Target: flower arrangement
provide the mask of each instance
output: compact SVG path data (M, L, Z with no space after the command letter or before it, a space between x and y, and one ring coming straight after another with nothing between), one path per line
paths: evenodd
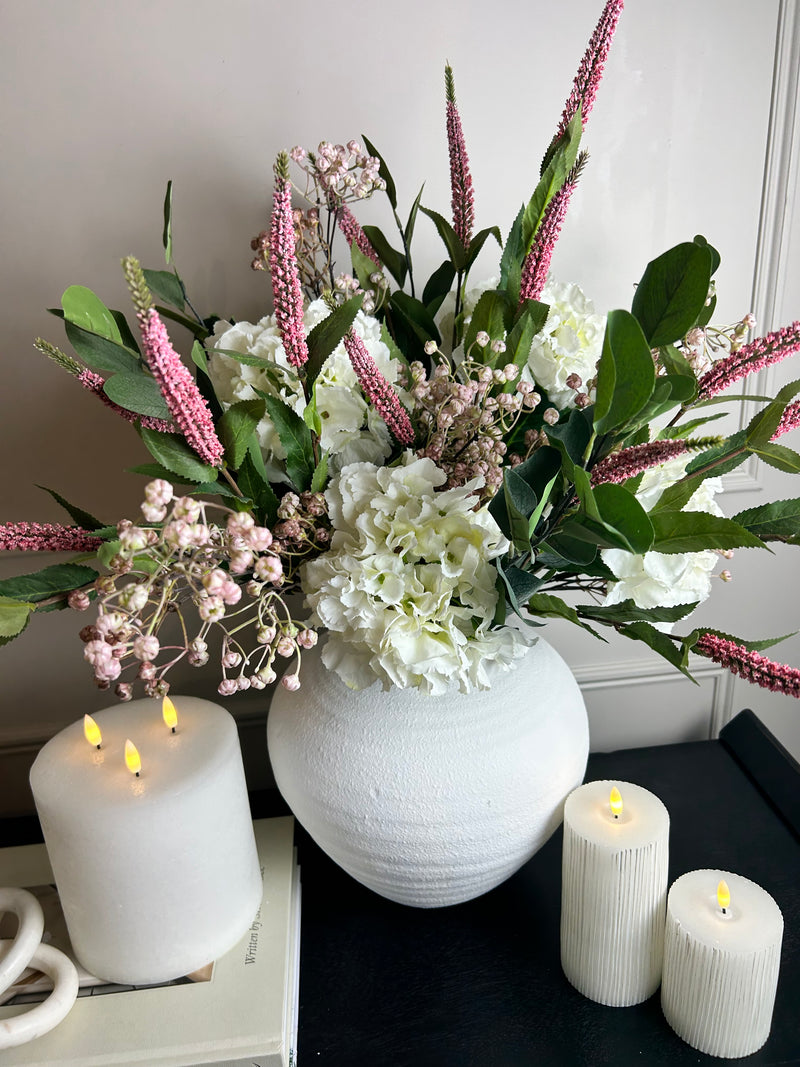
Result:
M737 550L800 538L800 499L777 501L726 518L716 500L723 476L753 454L788 474L800 471L800 456L778 441L800 423L796 382L767 399L746 428L727 436L709 434L725 389L800 349L800 322L751 341L752 314L729 327L712 326L718 252L699 236L653 259L636 288L631 308L599 315L578 287L549 278L551 259L570 201L588 160L580 144L623 4L608 0L586 50L533 190L504 239L498 226L476 231L474 191L452 69L445 68L445 120L452 194L450 221L417 198L403 221L389 166L369 140L278 154L270 225L252 241L253 267L271 275L274 309L255 324L199 315L172 260L171 184L163 207L166 270L144 270L132 256L123 260L137 327L81 285L67 288L59 310L74 356L39 338L35 346L135 428L153 460L135 469L148 478L138 518L109 525L58 497L72 519L71 525L8 522L0 527L0 549L72 552L72 561L0 583L0 639L13 639L36 612L65 607L97 613L80 634L97 685L129 700L138 682L150 696L167 692L169 669L178 661L219 665L222 695L273 683L283 660L283 686L299 688L302 653L327 632L323 661L351 686L413 686L430 693L487 687L487 663L508 667L535 639L535 628L549 618L564 618L602 638L603 627L645 643L689 677L689 653L708 658L763 686L799 696L800 672L762 656L771 641L748 641L714 629L672 630L709 596L715 567ZM424 284L415 276L411 245L421 215L434 223L447 255ZM360 201L385 193L400 241L356 219ZM482 248L498 243L498 275L477 284L470 273ZM166 323L189 334L193 374L174 348ZM337 243L349 246L350 272L336 272Z

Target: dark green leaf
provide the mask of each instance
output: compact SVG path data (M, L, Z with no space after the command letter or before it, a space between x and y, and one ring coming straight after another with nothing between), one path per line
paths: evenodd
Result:
M210 332L206 326L171 308L163 305L156 305L156 310L162 318L165 318L175 322L187 329L196 339L203 340L208 336Z
M733 516L733 520L765 541L793 541L800 536L800 499L788 499L769 503L742 511Z
M655 369L650 348L636 319L624 310L609 311L601 358L598 364L596 399L594 413L595 428L601 433L609 432L630 422L650 400L655 384Z
M645 621L653 623L672 623L685 617L697 607L697 602L688 603L669 607L641 608L632 599L627 599L619 603L607 606L591 605L580 605L576 608L581 615L611 624L616 623L629 623L639 621Z
M287 475L297 491L303 492L309 489L314 471L313 446L311 432L301 417L296 414L286 403L276 397L266 396L267 411L283 447L287 453L286 464Z
M755 453L769 465L781 471L788 473L800 473L800 455L789 447L768 443L754 449Z
M569 523L566 527L549 537L547 543L542 546L543 552L536 560L554 570L564 569L557 558L551 561L550 556L559 557L566 564L573 565L582 569L592 564L598 554L596 545L587 541L573 537L568 531Z
M444 243L451 261L457 271L462 271L468 266L467 253L462 243L451 225L442 215L428 208L422 207L419 209L433 221L440 236Z
M397 200L395 184L387 165L380 153L366 136L362 134L362 138L365 146L370 155L378 159L380 164L379 175L386 183L386 193L392 207L395 211L397 207Z
M164 218L162 241L165 254L165 260L168 266L172 261L172 234L171 230L172 210L172 181L170 180L167 185L163 209L163 220Z
M533 339L541 330L544 326L549 312L549 305L533 300L525 300L517 315L513 326L506 338L506 361L522 368L526 365ZM515 387L515 383L509 383L509 391Z
M502 585L500 589L506 596L514 611L521 620L532 626L540 625L525 617L522 612L524 603L535 589L541 586L542 580L512 564L507 567L503 566L501 561L498 557L494 562ZM499 618L496 612L495 619Z
M556 447L562 448L565 453L575 464L582 465L591 436L591 426L585 414L577 409L573 409L566 421L546 428L548 440Z
M696 245L708 249L712 257L711 264L711 275L715 274L719 267L721 262L721 258L719 253L715 247L711 245L703 235L695 235L693 240Z
M628 550L641 555L648 551L653 543L654 533L650 519L637 499L621 485L606 483L594 487L594 499L605 529L612 529L618 532L630 547Z
M800 381L796 380L789 383L781 389L774 400L754 416L746 429L746 439L749 447L754 450L770 442L779 425L787 403L792 400L800 389Z
M314 471L310 488L311 492L320 492L324 490L326 486L328 478L328 453L324 452Z
M619 632L629 638L643 642L679 670L692 681L697 684L684 663L685 654L669 637L646 622L635 622L630 624L619 627Z
M83 329L121 345L122 339L118 326L111 312L91 290L82 286L74 285L67 288L63 294L61 302L66 320Z
M796 632L777 637L749 641L723 631L703 627L695 631L684 640L687 645L691 649L703 633L708 633L742 646L749 651L761 652L778 644L794 636Z
M64 508L77 525L89 531L95 531L104 527L103 523L88 512L71 504L62 496L54 490L41 485L36 486L49 494L58 504Z
M183 289L180 282L172 272L164 271L143 270L143 272L147 286L157 297L172 306L182 311L185 305Z
M538 502L536 495L523 479L516 475L513 468L506 468L504 473L503 490L510 532L510 537L517 551L524 552L529 549L530 543L528 518L535 508Z
M482 362L494 361L495 357L490 348L473 350L478 332L485 331L491 340L504 340L506 315L510 307L505 293L488 290L482 293L474 310L464 340L464 351L470 354L472 358ZM503 363L508 362L504 353Z
M144 476L150 479L163 479L172 482L184 485L191 485L198 480L185 478L177 475L171 470L159 463L147 463L127 468L127 472Z
M65 322L65 331L68 339L76 352L93 371L102 374L118 372L135 372L140 369L140 360L136 353L124 347L78 327L69 322Z
M114 403L128 411L141 415L171 421L172 417L157 382L153 377L142 373L116 373L109 377L103 385L103 391Z
M489 236L493 236L502 250L502 237L498 226L494 226L482 230L477 233L471 238L467 254L467 258L466 269L469 270L474 263Z
M579 110L571 121L543 172L540 180L523 214L521 235L523 256L529 251L546 209L550 201L563 185L576 160L582 131Z
M693 475L702 471L705 477L712 476L721 476L731 471L741 464L747 457L749 453L746 442L745 431L741 430L733 434L719 446L704 451L691 460L686 468L686 476Z
M306 367L306 381L309 389L313 384L327 359L338 346L349 330L363 302L364 294L359 294L350 298L319 322L310 332L307 339L309 358Z
M409 216L403 234L405 245L410 246L412 240L419 208L424 187L424 182L410 210Z
M525 256L525 251L522 244L522 221L526 206L522 205L516 217L504 246L500 267L500 287L508 292L513 302L519 298L522 262Z
M193 364L206 374L208 374L208 364L206 351L204 347L198 340L194 340L191 351L191 356Z
M365 255L354 241L350 247L351 262L355 276L364 290L377 291L377 285L371 281L372 276L378 274L385 280L381 267L374 262L369 256Z
M546 446L538 449L527 459L513 469L516 475L524 480L540 499L543 495L545 487L561 469L561 461L559 452L552 447Z
M429 312L435 316L444 298L450 290L456 273L452 264L449 259L444 261L431 276L425 286L423 293L422 300Z
M591 633L600 640L606 641L594 628L580 619L575 609L558 597L551 594L541 593L535 593L528 598L526 606L528 611L533 615L547 618L552 617L565 619Z
M252 435L265 413L266 401L258 399L244 400L231 405L218 422L216 428L219 438L225 450L225 459L229 467L234 470L238 469L248 449Z
M403 254L392 247L385 236L379 228L371 225L364 225L363 230L382 262L401 287L404 283L408 267L406 258Z
M55 564L34 573L18 576L0 581L0 596L14 600L29 602L35 602L56 595L69 592L94 581L97 577L97 571L87 566L76 564Z
M207 482L216 480L217 472L213 466L202 463L181 435L162 433L142 427L140 433L143 441L153 457L171 472L184 477L193 482Z
M276 521L279 502L263 471L263 460L259 449L257 445L252 447L243 461L237 473L237 483L239 487L254 503L257 515L265 525L272 526Z
M636 290L631 310L641 326L650 348L655 348L669 345L683 337L694 325L706 302L711 277L712 255L710 249L691 242L685 242L674 247L649 263Z
M703 512L663 512L651 512L650 517L655 535L653 550L666 554L700 551L710 549L727 549L743 547L765 547L764 543L747 529L732 520Z
M400 313L404 321L409 325L416 336L423 344L430 339L439 344L441 340L438 329L430 313L422 302L401 291L396 291L391 295L390 302L391 306Z
M110 312L116 323L121 336L123 345L133 353L140 355L139 347L124 314L118 310L110 309Z

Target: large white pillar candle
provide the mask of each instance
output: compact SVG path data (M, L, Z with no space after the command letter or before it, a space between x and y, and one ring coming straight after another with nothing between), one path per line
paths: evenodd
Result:
M777 985L784 922L778 905L766 891L745 877L715 869L689 872L675 881L668 894L663 981L661 998L664 1015L675 1032L692 1047L711 1055L730 1058L748 1056L763 1046L769 1035Z
M246 931L261 901L261 878L235 721L223 708L205 700L185 697L174 699L178 717L174 732L163 720L159 700L140 700L110 708L94 716L101 740L80 722L72 724L45 744L31 769L31 785L75 955L87 970L104 979L125 984L149 984L173 979L208 964L235 944ZM132 740L142 768L125 765L125 749Z
M654 993L661 979L665 905L667 891L669 816L662 802L646 789L626 782L596 781L577 788L565 803L562 874L561 954L563 971L572 985L588 998L611 1007L638 1004Z

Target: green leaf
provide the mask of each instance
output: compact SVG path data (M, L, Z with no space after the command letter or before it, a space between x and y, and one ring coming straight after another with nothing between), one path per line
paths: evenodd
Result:
M770 466L787 473L800 473L800 455L788 447L775 444L764 444L752 450Z
M37 488L41 489L50 495L58 504L64 508L76 524L89 531L95 531L103 528L105 524L86 511L71 504L62 496L54 490L42 485L37 484Z
M712 270L712 254L709 248L690 242L685 242L674 247L649 263L636 290L631 310L641 326L650 348L666 346L681 339L694 325L706 302Z
M679 620L690 614L697 606L698 602L694 602L667 607L645 608L639 607L632 599L627 599L619 603L607 606L595 605L579 605L576 610L583 616L611 624L618 623L624 624L639 621L645 621L653 623L671 623Z
M387 166L381 154L366 136L362 134L362 138L365 146L370 155L378 159L380 164L379 171L379 176L386 182L386 193L391 205L395 211L397 207L397 200L395 183Z
M560 528L558 532L550 536L547 541L541 546L542 551L536 560L552 570L561 570L567 568L577 568L581 571L593 564L597 556L597 548L595 544L571 536L567 528Z
M295 413L290 407L277 397L266 396L267 412L277 432L282 445L287 454L286 463L287 475L296 489L301 492L307 490L310 486L315 468L311 433L302 418Z
M501 561L498 557L494 562L501 582L501 592L504 592L512 608L521 620L532 626L540 625L525 617L522 613L525 602L535 590L541 587L543 580L526 571L519 568L512 564L506 567L502 565Z
M209 329L202 323L200 323L177 311L172 308L160 304L155 307L161 317L175 322L187 329L197 339L204 340L209 334Z
M350 298L319 322L310 332L307 339L309 358L305 368L307 387L310 389L320 372L326 360L337 347L349 330L363 302L364 293Z
M686 468L686 475L691 476L703 470L704 477L713 476L721 476L731 471L741 464L747 457L749 453L746 441L745 431L741 430L731 435L720 445L702 452L689 462Z
M133 353L140 355L139 347L124 314L118 310L110 309L110 312L116 323L121 335L123 345Z
M534 192L523 214L521 235L523 256L529 251L550 200L563 185L577 158L582 129L579 109L570 122L551 158L545 168Z
M539 503L536 494L524 480L515 472L513 468L507 467L504 472L503 485L504 494L511 534L511 538L516 549L521 552L527 551L529 547L529 527L528 519Z
M258 424L264 416L267 402L259 398L250 400L242 400L230 406L217 423L216 430L225 451L225 460L230 468L237 470L241 464L248 450L252 436Z
M265 525L271 526L276 522L279 502L277 497L265 476L261 473L263 469L263 461L259 448L251 448L239 468L237 475L237 483L242 491L253 501L257 515ZM258 460L254 459L257 451Z
M163 209L163 220L164 218L162 241L165 254L165 260L168 266L172 261L172 181L170 180L167 185Z
M314 471L310 488L311 492L320 492L324 490L328 479L328 453L324 452Z
M162 479L184 485L193 485L197 480L190 479L176 475L176 473L159 463L148 463L134 466L126 469L126 472L141 475L150 479Z
M191 358L194 365L208 375L208 364L206 351L204 347L198 340L194 340L191 351Z
M494 236L500 248L502 249L502 237L498 226L483 229L477 233L471 238L467 254L467 258L466 269L469 270L473 265L489 236Z
M410 211L409 216L403 234L405 245L410 246L413 236L418 212L425 183L423 183Z
M74 285L67 288L63 294L61 302L65 318L79 327L121 345L122 339L118 326L111 312L91 290L82 286Z
M539 447L529 458L513 468L517 475L525 480L540 500L546 496L548 484L557 476L561 468L561 458L558 450L550 446Z
M432 315L437 312L444 298L450 290L456 273L455 269L449 259L444 261L430 277L424 288L422 300L428 310Z
M401 291L396 291L391 294L390 304L401 316L403 320L411 329L413 333L423 344L430 339L440 344L441 338L433 318L430 313L422 302Z
M655 384L655 369L650 348L636 319L623 309L609 312L601 356L598 369L594 424L597 432L606 433L631 422L650 400Z
M753 417L746 429L746 438L748 446L753 450L770 443L772 437L777 429L786 406L800 390L800 381L796 380L789 383L780 390L775 399Z
M122 346L65 321L65 330L67 337L75 351L92 370L101 374L120 372L137 372L141 366L141 361L136 353Z
M558 476L557 473L545 486L538 503L528 519L528 538L532 538L540 520Z
M182 286L175 274L167 271L156 271L144 269L143 274L148 288L159 298L179 310L183 310L185 306L185 299Z
M513 223L504 247L500 267L500 287L508 292L513 301L518 301L520 291L521 269L525 254L522 241L522 222L525 211L525 204L520 209Z
M67 563L48 566L37 572L7 579L0 581L0 597L27 602L36 602L59 594L66 593L94 581L97 577L97 571L87 566Z
M534 593L528 600L526 605L527 609L531 614L546 618L550 617L563 618L591 633L600 640L606 641L594 628L580 619L576 610L571 606L565 603L562 599L551 594L541 593Z
M464 351L471 354L474 360L490 362L496 358L489 347L483 350L471 351L479 331L485 331L492 340L504 340L506 315L511 310L505 293L491 290L482 293L474 310L464 340ZM503 363L508 362L504 353Z
M379 274L386 280L381 269L369 256L365 255L354 240L350 248L351 261L354 275L364 290L378 291L378 286L370 280L373 274Z
M693 682L697 683L688 670L685 663L685 653L666 635L647 622L635 622L630 624L619 627L619 632L629 638L643 642L679 670Z
M142 427L139 431L143 441L153 457L171 472L187 479L191 482L214 482L218 473L215 467L202 463L187 443L183 436L176 434L167 434Z
M761 652L795 636L796 632L791 633L777 637L749 641L728 633L719 630L703 627L702 629L698 629L684 639L686 646L692 648L703 633L708 633L742 646L749 651Z
M753 533L764 541L788 541L795 542L800 536L800 499L788 499L768 503L757 507L744 510L733 516L733 520Z
M711 421L725 418L727 413L720 412L715 414L691 420L685 423L681 423L674 426L666 427L657 434L657 439L672 439L689 437L693 431Z
M506 360L522 368L526 365L533 339L541 331L545 324L549 313L549 305L535 300L526 299L518 311L512 328L506 338ZM510 390L514 388L514 383L509 383Z
M378 227L371 225L365 225L363 229L373 247L377 253L381 261L401 287L404 283L408 267L406 258L403 254L392 247L383 233Z
M451 261L457 271L464 271L468 265L467 253L461 241L450 224L442 215L430 209L421 206L420 210L434 222L438 233L444 243Z
M172 417L156 380L151 376L141 373L116 373L109 377L103 385L103 391L114 403L128 411L141 415L171 421Z
M34 606L32 603L17 600L6 597L0 597L0 638L7 640L17 636L25 629Z
M648 551L653 543L654 531L649 517L635 496L622 486L612 483L606 483L594 487L594 499L605 529L613 529L631 546L628 550L640 555Z
M743 547L766 547L761 539L733 520L702 512L664 512L651 512L650 516L655 536L652 550L667 554L700 551L710 549L727 549Z
M591 436L591 425L586 415L578 409L573 409L566 421L547 427L546 431L548 439L553 445L564 452L574 464L582 464Z

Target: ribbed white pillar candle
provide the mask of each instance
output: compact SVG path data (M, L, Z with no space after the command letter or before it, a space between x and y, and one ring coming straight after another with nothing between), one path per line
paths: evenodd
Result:
M665 1017L675 1032L692 1047L711 1055L731 1058L747 1056L761 1048L769 1036L778 978L784 919L774 899L758 885L738 875L711 869L686 873L673 884L668 895L663 979L661 999ZM730 903L723 913L717 898L717 886L724 879L730 891Z
M588 998L611 1007L638 1004L654 993L661 979L668 859L669 814L661 801L646 789L626 782L601 781L584 784L570 795L565 804L562 874L561 953L563 971L572 985ZM610 807L610 792L615 785L622 797L622 810L616 819Z

